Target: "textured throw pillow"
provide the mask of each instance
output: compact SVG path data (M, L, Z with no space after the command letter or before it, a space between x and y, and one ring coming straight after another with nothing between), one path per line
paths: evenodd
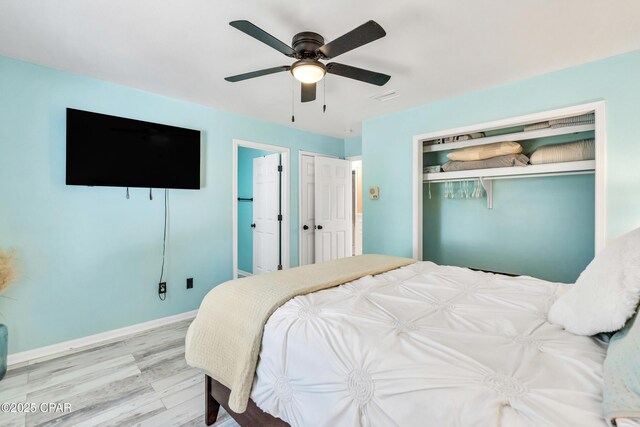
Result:
M462 161L471 161L488 159L494 157L512 154L517 154L522 153L523 150L521 145L516 142L510 142L506 141L497 143L465 148L453 151L446 156L451 160Z
M577 161L595 159L595 143L594 139L588 139L575 142L543 146L534 151L530 158L531 164L540 164Z
M568 331L578 335L594 335L598 333L617 331L622 328L627 320L634 314L640 298L640 228L613 241L599 254L594 259L581 274L576 283L555 302L550 309L548 316L550 322L561 326Z

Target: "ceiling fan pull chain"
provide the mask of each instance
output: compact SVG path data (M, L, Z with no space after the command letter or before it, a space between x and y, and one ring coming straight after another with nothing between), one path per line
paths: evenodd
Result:
M326 89L327 79L326 76L323 82L323 113L326 113Z
M292 87L291 94L291 98L292 114L291 119L292 123L295 122L295 104L294 97L295 83L295 79L292 78L291 81L292 82L291 89Z

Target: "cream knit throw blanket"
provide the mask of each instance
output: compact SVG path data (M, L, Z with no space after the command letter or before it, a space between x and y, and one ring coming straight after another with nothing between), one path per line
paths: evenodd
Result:
M246 410L261 346L264 325L274 311L293 297L340 285L362 277L381 273L414 263L414 260L380 255L363 255L317 264L229 281L217 286L206 295L195 319L188 329L186 340L186 360L189 365L204 369L207 374L230 389L229 408L240 414Z

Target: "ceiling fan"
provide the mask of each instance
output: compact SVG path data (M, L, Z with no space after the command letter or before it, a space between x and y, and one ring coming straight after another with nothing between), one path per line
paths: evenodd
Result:
M308 102L316 99L316 83L324 78L326 73L337 75L379 86L383 86L390 79L388 75L334 62L324 64L319 60L329 60L385 36L386 32L379 24L371 20L338 38L326 44L322 36L314 32L301 32L293 36L291 47L250 22L245 20L230 21L231 26L266 44L287 56L297 60L291 65L286 65L254 71L224 78L231 83L289 70L294 77L302 83L301 96L301 102Z

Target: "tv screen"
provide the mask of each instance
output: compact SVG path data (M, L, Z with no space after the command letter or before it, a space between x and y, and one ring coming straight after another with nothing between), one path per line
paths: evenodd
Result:
M199 131L67 108L67 136L66 185L130 187L189 189L200 189L200 135Z

